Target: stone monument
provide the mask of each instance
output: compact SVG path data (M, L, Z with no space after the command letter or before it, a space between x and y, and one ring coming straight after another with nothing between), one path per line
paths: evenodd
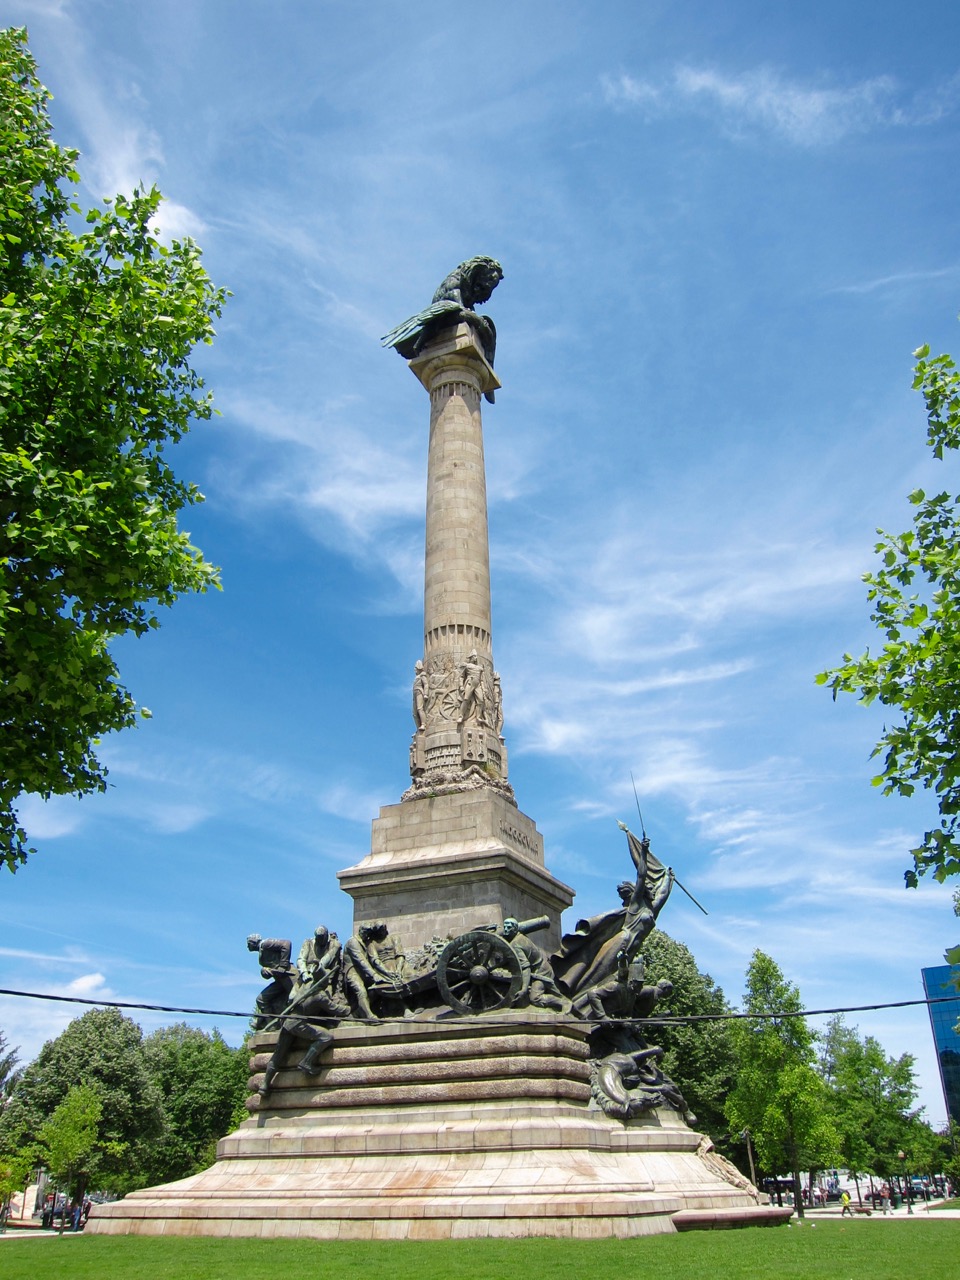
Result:
M442 282L430 307L394 330L383 341L411 357L409 366L430 396L430 417L427 480L423 658L416 664L413 689L414 730L410 747L411 785L400 803L383 808L373 825L372 852L362 862L339 873L341 887L354 898L356 924L383 921L399 947L416 946L426 937L458 934L485 922L548 915L548 944L558 944L560 913L573 902L573 891L544 869L543 840L533 821L518 809L508 777L500 684L493 658L490 580L481 397L491 399L500 384L492 368L496 334L491 320L474 312L474 302L487 300L503 275L498 262L478 257L463 264Z
M544 1235L589 1238L782 1221L791 1211L760 1206L757 1190L700 1135L682 1093L663 1071L643 1020L670 994L670 983L644 985L642 948L675 882L644 839L625 830L635 877L618 886L620 905L561 934L560 917L574 893L545 868L543 841L533 821L519 810L508 777L502 690L494 665L481 400L494 401L496 332L491 318L476 311L503 278L499 262L482 256L463 263L442 282L430 305L386 336L430 395L423 651L413 674L409 789L374 820L371 853L338 876L354 903L353 933L343 945L323 924L304 943L294 965L291 940L247 938L268 984L256 1000L248 1120L219 1143L217 1164L198 1175L96 1208L86 1229L95 1233L187 1234L369 1239Z

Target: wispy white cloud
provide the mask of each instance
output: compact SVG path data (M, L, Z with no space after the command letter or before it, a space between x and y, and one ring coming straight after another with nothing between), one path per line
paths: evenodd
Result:
M730 528L721 540L688 555L668 543L652 548L650 529L638 529L599 540L591 554L580 558L569 612L558 631L569 638L570 646L596 663L644 660L663 644L663 633L674 637L674 654L697 649L705 633L728 621L789 616L806 601L813 608L823 607L827 592L857 582L863 559L862 547L824 546L819 538L800 535L793 541L770 542L762 536L760 522L755 530Z
M706 798L715 800L718 795L729 795L734 791L756 793L783 777L782 763L775 759L759 759L733 768L719 764L706 752L704 740L696 734L686 737L661 735L642 745L640 758L634 771L638 786L645 794L682 796L694 811Z
M250 486L246 475L236 489L254 504L292 504L302 511L332 515L345 532L362 542L375 540L386 525L398 519L411 519L423 514L423 459L398 439L385 444L346 422L350 406L341 402L318 406L316 412L306 415L288 411L272 401L235 395L226 406L231 418L257 436L299 446L298 450L272 454L272 465L265 471L260 467Z
M812 88L788 81L765 68L739 77L728 77L713 71L679 68L675 80L677 91L682 95L705 103L710 110L719 109L731 124L754 124L805 146L834 141L848 133L865 131L883 121L895 84L891 77L878 77L844 88Z
M200 745L188 751L173 746L167 754L159 737L149 749L120 739L110 744L103 753L115 785L111 789L111 804L116 812L137 816L140 823L163 834L180 834L226 812L236 813L241 809L259 810L264 804L313 815L319 813L366 823L379 807L380 797L337 776L324 787L306 770L299 772L260 758L218 750L206 750Z
M0 955L10 958L27 960L39 964L73 964L83 966L90 963L89 958L85 955L72 956L68 953L57 953L41 952L23 949L0 947Z
M40 840L53 839L73 833L81 826L85 815L77 798L68 796L54 796L48 802L34 795L27 795L17 804L21 822L32 838Z
M903 286L911 286L937 280L954 278L960 274L960 264L942 268L927 270L914 270L894 273L855 283L835 286L825 290L823 295L846 294L862 295Z
M144 816L149 824L154 826L157 831L164 834L180 834L194 829L216 813L216 807L208 803L201 803L188 801L179 803L162 800L150 806Z
M368 339L381 337L381 324L372 312L344 298L327 286L315 280L307 279L307 287L319 296L322 301L327 322L336 327L354 332Z
M612 106L635 108L650 118L689 109L707 112L732 137L758 131L782 137L798 146L818 146L835 142L846 136L880 127L913 127L930 124L955 111L960 91L960 81L957 77L907 100L893 76L878 76L847 85L806 84L793 80L766 66L735 74L708 68L679 65L667 76L659 80L640 79L626 73L602 78L603 98Z
M164 197L158 213L151 224L162 240L168 243L175 239L191 238L196 240L208 229L207 225L198 214L181 203ZM129 190L129 187L119 186L117 190Z
M544 594L537 633L508 654L515 687L510 690L510 719L524 749L557 754L632 757L651 791L689 791L727 787L735 774L754 787L770 777L788 776L796 765L762 758L732 771L709 764L707 740L729 721L728 692L763 663L757 629L775 629L783 619L824 611L835 591L848 592L862 565L862 548L827 547L799 531L795 542L766 542L755 529L731 528L707 550L687 555L671 544L672 535L645 528L583 537L577 545L529 549L541 569L537 584Z
M221 498L228 500L234 512L251 521L262 519L265 511L277 508L294 517L319 542L349 556L355 563L389 572L398 591L386 591L380 605L385 612L416 611L421 604L423 577L423 521L426 492L425 444L421 431L400 429L371 410L369 399L359 391L321 400L308 411L283 405L281 399L237 392L222 397L223 410L230 423L243 429L242 445L219 462L214 484ZM546 443L532 434L524 440L498 440L496 460L486 476L489 508L517 502L534 488ZM556 551L545 552L539 569L523 548L511 546L503 554L513 572L556 574Z
M23 1065L35 1057L44 1043L60 1034L73 1019L85 1012L84 1005L17 996L0 996L0 1024L7 1036L9 1044L19 1050L20 1061ZM17 989L30 991L38 995L72 996L79 999L107 1003L118 998L100 971L89 971L80 975L56 974L37 979L36 974L26 979L20 975L15 984Z
M94 199L112 198L119 193L129 195L136 187L149 187L157 182L167 162L160 133L146 121L149 107L131 65L125 74L88 56L86 27L74 8L64 0L30 0L35 11L45 19L55 19L50 35L60 54L57 76L58 94L68 97L82 137L69 140L82 150L80 169L84 182ZM180 201L165 199L155 225L164 240L201 234L207 228L202 218Z
M236 233L244 240L258 247L260 251L280 250L283 258L296 261L301 268L314 268L328 264L329 258L321 213L312 209L309 216L298 216L287 208L274 207L270 196L256 192L256 199L243 205L237 217L225 216L221 224L227 232Z
M115 992L110 989L103 974L98 972L94 972L81 975L68 982L62 993L69 996L107 1001L118 998Z

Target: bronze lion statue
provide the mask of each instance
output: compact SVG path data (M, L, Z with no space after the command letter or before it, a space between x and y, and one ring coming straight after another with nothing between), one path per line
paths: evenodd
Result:
M462 322L470 324L477 333L486 359L493 365L496 345L496 329L491 319L474 311L476 304L486 302L503 277L503 271L499 262L487 256L478 256L463 262L445 277L435 292L430 306L403 322L382 338L382 346L395 348L406 359L413 359L444 328ZM494 398L493 391L486 393L486 398L492 402Z

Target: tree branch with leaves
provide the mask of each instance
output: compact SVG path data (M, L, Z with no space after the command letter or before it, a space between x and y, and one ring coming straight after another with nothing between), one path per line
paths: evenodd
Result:
M840 666L817 674L817 683L830 687L835 700L839 693L853 693L866 705L876 701L899 712L900 720L884 730L871 755L883 759L883 769L871 780L887 794L912 795L919 786L935 794L940 823L925 832L919 845L910 850L914 865L904 873L907 886L916 887L919 877L929 872L939 881L960 873L960 497L944 491L931 495L918 488L908 496L914 509L912 529L893 535L881 531L875 550L881 558L881 568L865 575L872 620L883 637L883 646L875 656L868 650L857 659L846 653ZM931 357L928 345L917 349L913 388L923 393L927 412L927 442L937 460L960 447L960 376L950 355Z
M177 526L180 511L204 499L196 486L177 479L165 453L197 421L212 417L212 398L189 360L196 345L210 343L227 293L213 286L201 265L199 248L189 239L163 243L155 226L163 198L157 189L137 190L84 212L76 198L78 153L53 142L45 90L21 29L0 31L0 659L0 861L14 871L31 851L16 814L22 795L86 794L106 789L106 769L95 754L99 738L148 716L123 685L109 647L118 636L144 633L158 625L157 609L187 593L219 586L217 571Z

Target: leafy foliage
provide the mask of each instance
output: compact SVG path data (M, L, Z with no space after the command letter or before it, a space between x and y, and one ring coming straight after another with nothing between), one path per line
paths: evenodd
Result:
M952 1152L948 1134L936 1131L915 1111L907 1117L903 1141L900 1148L904 1154L904 1160L896 1162L906 1167L902 1171L909 1175L947 1172Z
M902 721L885 730L872 754L883 755L883 769L872 781L887 794L912 795L917 786L932 789L937 799L941 823L924 834L921 844L911 851L915 865L904 873L908 886L916 887L918 877L930 871L939 882L960 872L960 575L960 499L945 491L929 496L919 488L908 496L914 510L912 529L894 536L878 529L881 539L874 548L883 560L879 570L865 575L872 620L885 640L879 655L844 656L840 667L820 673L815 679L831 688L835 699L839 692L855 693L865 705L875 700L902 713ZM927 441L937 459L960 446L960 376L950 355L931 357L928 345L916 350L914 387L924 395L928 422Z
M750 1129L761 1166L772 1174L786 1169L792 1173L799 1194L799 1170L824 1167L837 1153L838 1136L827 1109L826 1085L814 1066L814 1038L802 1016L760 1017L768 1013L800 1014L803 1007L796 987L787 982L773 959L756 950L747 971L743 1010L751 1016L732 1023L732 1033L737 1062L736 1084L726 1099L726 1117L735 1130ZM797 1195L798 1212L803 1207Z
M210 418L212 399L188 361L196 343L210 343L226 294L211 285L191 240L162 244L152 226L162 198L157 188L118 198L84 214L69 186L78 182L77 153L52 142L47 99L21 30L0 31L0 563L0 858L12 871L27 859L27 833L18 825L15 803L23 793L81 795L105 788L106 771L94 753L99 736L136 723L138 712L108 650L112 638L158 626L155 605L169 605L182 593L218 585L216 571L177 527L178 511L203 499L196 487L177 480L163 452L187 432L191 418Z
M910 1109L917 1095L913 1055L905 1054L897 1059L889 1058L875 1038L868 1036L861 1040L855 1028L847 1027L841 1015L829 1021L820 1046L820 1065L827 1087L830 1111L837 1129L839 1158L847 1169L856 1174L872 1174L887 1178L900 1171L896 1153L918 1139ZM931 1170L932 1166L926 1163L910 1164L913 1170Z
M0 1151L15 1152L40 1141L44 1126L73 1088L84 1085L94 1089L103 1107L97 1125L96 1145L84 1163L91 1186L120 1193L145 1184L152 1144L164 1132L164 1114L161 1093L147 1070L140 1027L115 1009L95 1009L74 1020L59 1037L46 1043L37 1058L26 1067L0 1119Z
M945 1131L939 1135L941 1143L940 1171L951 1180L954 1188L960 1186L960 1126L951 1118Z
M232 1050L216 1030L210 1035L181 1023L158 1030L142 1042L147 1068L162 1096L165 1121L163 1132L152 1145L145 1174L149 1183L159 1183L188 1176L213 1164L217 1141L248 1116L245 1106L249 1070L247 1049Z
M140 1027L115 1009L93 1010L72 1022L58 1038L46 1044L37 1059L25 1069L0 1120L0 1166L42 1148L71 1151L72 1133L80 1153L63 1160L64 1177L75 1191L81 1182L89 1189L120 1192L188 1176L213 1163L217 1141L248 1116L244 1106L248 1074L248 1050L230 1048L216 1030L211 1034L180 1024L160 1029L144 1039ZM83 1116L93 1114L92 1094L98 1107L91 1141L85 1146L79 1142Z
M947 963L953 965L960 965L960 945L947 948L944 954ZM956 916L960 916L960 890L955 890L952 897L953 911ZM958 981L954 980L956 986Z
M0 1222L8 1209L11 1196L22 1191L28 1186L34 1167L34 1148L26 1147L14 1153L0 1153Z
M98 1090L90 1085L78 1085L70 1088L64 1099L39 1129L36 1149L38 1156L47 1165L55 1184L71 1196L82 1196L86 1188L91 1163L98 1143L100 1121L103 1108Z

